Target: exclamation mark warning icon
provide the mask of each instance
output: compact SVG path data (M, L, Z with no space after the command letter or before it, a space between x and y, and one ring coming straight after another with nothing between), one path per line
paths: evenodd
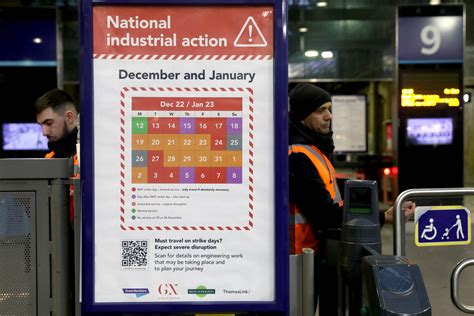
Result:
M253 17L249 16L247 19L236 38L234 42L234 47L267 47L267 42L264 37L260 29L256 23Z

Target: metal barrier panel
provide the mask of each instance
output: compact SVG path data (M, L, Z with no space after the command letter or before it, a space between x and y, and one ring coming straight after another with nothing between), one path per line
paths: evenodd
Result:
M72 277L69 268L68 231L67 231L69 208L67 201L69 193L69 182L68 177L72 175L72 161L65 159L0 159L0 316L42 315L74 315L70 311L71 302L69 281Z
M36 266L35 233L34 221L35 213L35 194L32 192L0 192L0 280L0 315L34 315L36 306L35 283L36 275L34 267Z

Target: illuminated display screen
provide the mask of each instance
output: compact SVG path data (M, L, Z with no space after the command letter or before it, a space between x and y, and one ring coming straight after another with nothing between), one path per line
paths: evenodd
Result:
M408 109L418 107L430 108L444 107L448 108L458 107L462 104L460 98L461 94L459 78L459 73L451 72L421 72L401 72L401 93L400 97L401 107Z
M460 104L459 98L460 90L455 88L445 88L443 91L443 95L435 94L425 94L419 93L413 89L409 88L404 88L406 89L402 89L401 102L401 107L432 107L437 106L441 104L446 104L451 107L458 107Z
M349 192L349 212L353 214L361 214L370 215L372 211L372 192L370 187L352 187Z
M407 118L407 145L448 145L453 143L453 122L452 118Z
M4 123L2 126L3 143L2 150L48 150L48 139L42 135L42 131L41 126L35 123Z

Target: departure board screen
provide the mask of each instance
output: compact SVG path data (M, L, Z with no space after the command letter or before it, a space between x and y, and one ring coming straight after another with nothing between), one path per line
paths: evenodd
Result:
M400 106L408 111L412 108L458 108L461 104L460 72L456 71L445 71L441 72L436 70L428 71L418 70L416 72L408 70L401 71L400 76L401 81L400 100Z

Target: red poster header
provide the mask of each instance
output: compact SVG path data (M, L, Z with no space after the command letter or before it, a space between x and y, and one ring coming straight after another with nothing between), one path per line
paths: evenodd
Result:
M132 102L132 110L137 111L161 111L165 110L182 111L242 111L242 99L240 98L217 97L213 98L191 97L190 98L184 97L133 97Z
M255 59L268 59L273 57L273 33L274 15L272 6L200 6L196 7L176 6L112 6L94 6L93 11L94 55L137 55L164 56L194 56L193 59L206 59L210 56L222 55L237 56L251 56Z

